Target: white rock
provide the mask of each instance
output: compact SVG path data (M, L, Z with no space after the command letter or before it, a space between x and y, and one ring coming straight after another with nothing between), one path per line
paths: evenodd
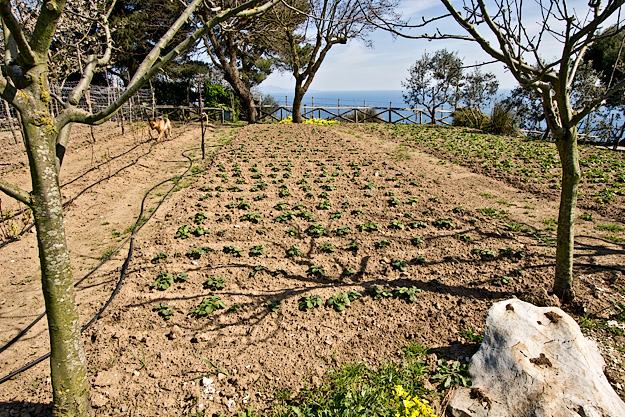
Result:
M460 388L450 403L448 411L455 417L502 417L511 416L560 417L606 417L625 416L625 405L612 388L603 373L605 363L594 343L583 336L576 322L560 309L553 307L540 307L515 299L494 304L489 311L486 321L484 340L479 350L471 359L470 374L473 384L472 388Z

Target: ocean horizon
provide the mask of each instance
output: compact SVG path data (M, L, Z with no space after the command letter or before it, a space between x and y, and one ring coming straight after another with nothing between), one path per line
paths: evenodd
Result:
M336 107L339 103L339 99L341 107L348 107L352 106L357 107L379 107L383 108L394 107L401 107L410 108L409 104L405 102L403 96L404 90L347 90L343 91L339 90L324 91L318 90L309 90L305 95L301 105L308 106L315 106ZM271 95L279 105L292 105L294 92L282 88L269 86L265 88L261 88L262 96ZM510 94L511 89L500 89L495 98L502 99ZM485 110L489 112L492 107L492 103Z

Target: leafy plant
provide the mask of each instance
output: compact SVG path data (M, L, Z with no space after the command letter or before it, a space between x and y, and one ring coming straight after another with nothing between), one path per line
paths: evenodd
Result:
M205 247L197 247L186 252L185 255L186 256L191 259L200 259L202 255L203 255L212 249Z
M390 246L391 242L388 240L380 240L375 243L375 248L380 249Z
M330 297L326 302L326 306L329 307L334 308L335 311L339 312L343 311L350 306L351 302L360 297L362 295L355 291L348 291L350 292L336 294Z
M156 263L159 261L167 258L167 254L163 252L159 252L156 256L154 256L151 260L152 263Z
M383 298L389 298L393 296L393 292L383 290L383 288L379 285L374 285L366 289L366 293L371 296L374 300L377 300Z
M174 312L167 304L159 304L155 306L154 306L152 310L153 311L157 312L159 316L163 318L163 320L167 321L168 320L173 316Z
M401 272L405 272L407 270L408 264L403 258L392 259L391 264L392 268Z
M483 335L475 333L473 330L466 328L465 329L461 329L461 336L470 342L475 343L482 343L483 339Z
M216 290L220 290L225 288L225 280L227 280L223 277L217 276L212 276L208 278L207 279L203 284L203 288L215 291Z
M249 255L252 256L259 256L265 253L265 246L263 245L254 245L249 251Z
M299 310L302 311L306 311L313 308L316 308L322 305L322 300L320 296L316 295L309 296L307 295L300 298L299 303Z
M432 376L432 380L439 383L439 388L447 389L452 386L471 387L471 382L467 375L468 373L468 365L463 365L458 361L454 361L449 364L445 359L439 359L437 362L437 369L435 375Z
M411 243L413 246L417 246L421 244L423 242L423 238L421 237L415 237L410 239Z
M307 234L312 237L320 237L326 235L327 233L325 229L322 225L316 223L309 226L309 227L306 231Z
M321 278L325 276L325 272L322 266L312 265L309 268L307 272L308 276L316 277L317 278Z
M288 208L288 204L284 202L278 202L273 208L277 210L282 211Z
M183 225L178 228L176 233L174 237L176 239L185 239L189 238L190 229L189 225Z
M229 245L228 246L224 246L222 250L226 254L232 254L232 256L237 257L242 257L243 255L243 251L235 246Z
M295 219L296 216L295 213L288 211L280 215L274 219L275 222L282 223Z
M439 218L432 222L435 227L439 228L450 229L454 227L453 221L451 219L447 218Z
M322 210L328 210L330 209L332 205L330 201L326 200L327 201L323 201L318 204L317 209Z
M410 287L398 287L393 290L393 296L397 298L403 299L411 303L417 301L417 294L422 291L414 286Z
M356 252L359 250L359 246L357 242L351 242L346 248L346 250Z
M336 231L336 235L339 236L343 236L347 235L351 233L351 228L350 230L349 226L339 226Z
M360 224L357 227L359 231L364 232L368 232L377 231L378 229L378 225L374 222L368 222Z
M391 222L388 227L391 229L398 230L403 230L405 226L404 225L400 220L394 219L396 220L391 221Z
M192 310L189 314L193 317L199 318L204 317L219 309L224 309L225 305L218 296L209 296L211 297L204 298L201 303Z
M281 301L279 300L274 301L268 300L263 304L272 312L274 312L278 311L281 306Z
M243 221L248 221L255 224L259 223L262 217L262 215L255 213L247 213L241 216L240 215L240 220Z
M194 224L195 223L199 225L203 223L203 222L207 217L204 213L200 212L197 212L193 217Z
M184 282L189 278L183 273L175 275L165 271L161 271L155 280L151 285L150 288L155 288L160 291L163 291L167 289L172 285L179 282Z
M324 253L332 253L336 250L331 243L327 242L325 242L319 246L319 250Z
M286 255L289 257L301 256L302 254L301 250L297 247L298 246L293 245L288 249L286 251Z

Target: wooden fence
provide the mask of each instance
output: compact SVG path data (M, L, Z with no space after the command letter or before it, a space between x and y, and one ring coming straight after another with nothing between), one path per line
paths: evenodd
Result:
M305 105L301 105L301 113L304 120L315 119L314 118L344 122L366 123L367 122L390 123L419 124L431 123L432 119L429 113L426 109L398 107L393 107L391 102L388 107L358 106L341 106L340 99L337 106L325 106ZM260 120L273 121L281 121L291 117L293 112L292 105L263 105L259 106ZM447 125L451 124L452 110L437 109L434 118L435 123Z

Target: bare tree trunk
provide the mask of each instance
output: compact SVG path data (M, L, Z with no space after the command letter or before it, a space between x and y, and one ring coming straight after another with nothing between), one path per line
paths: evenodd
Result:
M301 111L301 104L303 100L304 94L305 96L305 91L296 81L295 92L293 100L292 109L292 123L303 123L303 119Z
M562 166L562 186L558 220L556 258L556 270L553 291L563 303L569 302L574 298L573 281L574 231L575 215L578 192L578 186L581 176L577 143L577 128L573 127L569 129L564 129L556 134L556 144Z
M47 316L51 349L50 366L54 403L53 416L86 416L90 413L89 392L86 369L86 359L81 338L78 311L75 301L72 271L65 235L61 195L59 186L56 150L56 130L38 122L37 115L46 113L47 108L38 112L33 110L30 114L22 114L26 148L28 156L33 190L31 194L39 251L43 291Z

